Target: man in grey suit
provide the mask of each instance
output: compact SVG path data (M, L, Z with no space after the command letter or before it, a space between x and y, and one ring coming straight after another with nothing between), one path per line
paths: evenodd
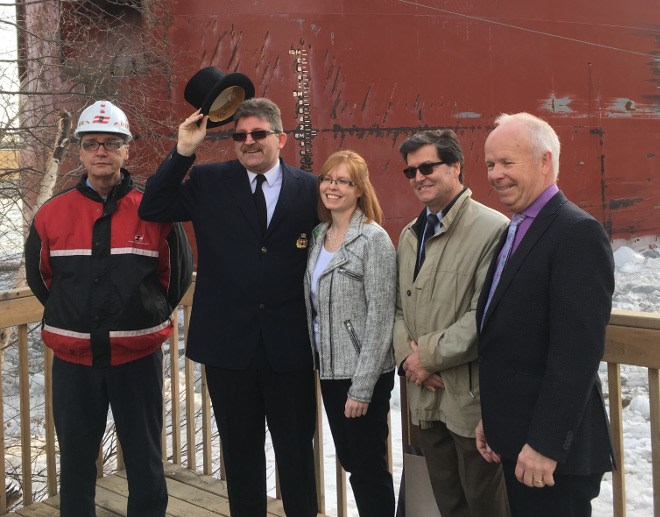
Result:
M269 99L257 98L244 101L234 115L236 160L193 166L188 180L182 181L195 159L195 152L205 138L208 116L196 111L179 126L177 147L148 181L139 213L144 219L158 221L193 221L198 251L198 271L186 355L206 366L206 377L223 448L232 517L266 517L266 492L264 442L266 418L273 441L284 507L288 517L316 517L317 507L312 443L316 409L311 348L307 331L303 286L308 240L317 221L317 180L313 175L286 165L279 155L286 142L279 108Z
M609 319L614 285L612 250L602 225L566 198L556 185L559 169L560 143L555 131L544 121L525 112L513 115L501 115L485 144L485 157L489 180L500 201L513 213L512 222L497 248L482 290L477 310L482 417L484 422L477 427L477 446L485 459L502 462L513 516L556 517L591 516L591 499L598 495L603 473L612 469L612 449L598 371L604 350L605 329Z

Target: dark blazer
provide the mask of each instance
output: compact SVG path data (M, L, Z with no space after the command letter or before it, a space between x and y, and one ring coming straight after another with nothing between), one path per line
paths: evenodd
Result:
M174 151L148 180L139 212L140 217L152 221L192 221L198 249L197 277L186 354L193 361L221 368L242 369L247 367L254 355L261 333L269 362L274 370L283 372L312 367L311 349L307 331L303 287L303 278L306 265L308 240L317 221L317 180L312 174L287 166L282 160L282 187L273 216L265 235L261 234L246 170L238 160L220 163L197 165L191 169L189 180L182 182L195 157L184 157Z
M610 317L614 278L614 266L611 248L603 227L559 192L543 207L505 267L479 334L479 359L482 415L487 442L493 450L514 462L525 443L544 455L558 461L557 473L570 474L598 473L611 470L611 440L598 372L604 349L605 329ZM491 264L477 308L477 321L480 326L499 251L503 247L506 231Z

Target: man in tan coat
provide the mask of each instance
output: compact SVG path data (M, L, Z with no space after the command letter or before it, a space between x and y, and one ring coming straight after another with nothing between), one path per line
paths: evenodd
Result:
M455 133L451 130L437 131L427 130L412 136L401 145L400 150L407 165L404 172L415 194L425 207L419 216L402 230L398 250L398 291L394 338L396 363L407 378L407 393L412 423L417 426L436 501L443 517L497 517L510 515L500 465L487 463L476 450L474 429L480 418L475 309L492 253L508 221L503 215L473 200L469 189L463 185L463 154Z

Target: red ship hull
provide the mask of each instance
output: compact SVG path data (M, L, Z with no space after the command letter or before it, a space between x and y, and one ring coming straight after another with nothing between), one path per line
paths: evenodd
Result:
M396 241L400 229L422 209L401 172L403 163L397 149L404 139L422 128L453 128L458 134L465 152L465 180L477 200L503 211L487 182L482 146L497 114L527 111L546 119L557 130L563 145L558 185L568 196L602 222L613 240L647 237L655 240L660 233L660 82L660 13L656 0L642 0L631 6L610 0L598 3L569 1L539 2L358 0L348 1L283 0L262 2L242 1L192 0L172 3L169 36L172 49L172 106L181 119L193 111L183 100L184 83L199 69L210 64L226 71L239 71L253 78L258 96L268 96L281 106L289 140L283 154L286 160L308 170L318 170L327 156L336 149L354 149L366 158L385 213L385 226ZM228 126L208 134L213 141L201 154L202 161L232 157Z

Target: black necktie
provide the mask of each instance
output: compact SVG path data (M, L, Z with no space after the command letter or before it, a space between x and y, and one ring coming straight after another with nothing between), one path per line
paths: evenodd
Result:
M430 213L427 217L426 225L421 240L420 240L417 266L414 274L414 278L416 278L417 274L421 268L423 263L425 259L425 247L428 239L434 235L436 226L439 221L438 215Z
M267 226L267 213L266 202L262 187L263 182L266 180L265 176L262 174L257 174L256 179L257 184L253 196L254 202L256 207L257 215L260 226L262 233L265 233Z

